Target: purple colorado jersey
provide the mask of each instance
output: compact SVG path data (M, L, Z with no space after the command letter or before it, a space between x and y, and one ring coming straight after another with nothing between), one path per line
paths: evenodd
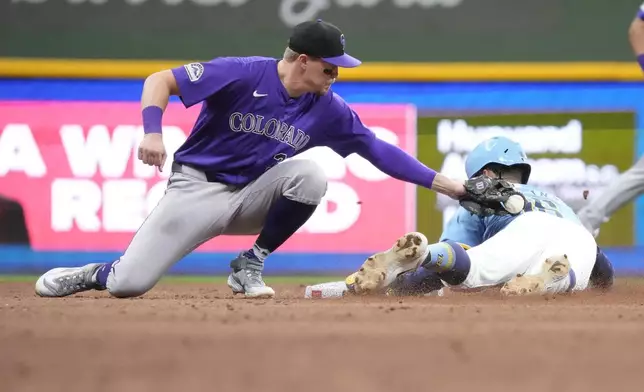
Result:
M276 59L261 57L229 57L216 59L205 63L192 63L172 70L178 84L182 102L187 108L203 101L202 109L191 133L186 141L175 153L175 162L192 166L206 172L212 181L233 185L244 185L256 179L268 169L283 160L316 146L327 146L344 157L372 143L376 135L363 125L357 116L341 98L332 92L320 97L310 92L294 99L289 96L278 75Z

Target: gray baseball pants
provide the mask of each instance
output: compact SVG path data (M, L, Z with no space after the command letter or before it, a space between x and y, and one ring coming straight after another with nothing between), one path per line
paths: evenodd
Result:
M136 233L122 257L114 263L107 280L107 290L116 297L131 297L140 295L151 289L171 266L205 242L220 235L242 235L257 234L261 231L267 214L273 203L283 196L291 200L312 205L319 204L326 191L327 181L323 171L314 161L297 159L285 161L273 167L253 182L242 188L207 181L204 173L185 165L173 164L173 174L169 177L167 191Z
M583 225L592 233L595 235L599 228L604 221L609 218L618 210L626 204L632 201L638 196L644 193L644 157L642 157L628 170L623 173L613 182L599 195L595 197L583 208L577 213Z

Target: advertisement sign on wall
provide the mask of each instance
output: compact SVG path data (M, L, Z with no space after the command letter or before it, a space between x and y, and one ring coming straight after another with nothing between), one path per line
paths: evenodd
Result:
M478 143L492 136L503 135L521 143L528 156L532 169L529 183L556 195L577 211L599 194L622 172L626 170L633 164L635 157L635 115L628 112L570 112L558 113L500 114L439 116L422 116L419 120L418 150L420 159L425 163L454 178L466 178L464 167L466 156ZM451 199L418 189L418 226L421 231L428 232L433 239L439 237L443 227L459 205ZM604 246L632 246L634 242L633 204L629 204L617 212L602 228L598 241Z
M162 173L136 159L138 145L143 135L140 119L140 104L132 102L4 102L0 104L0 196L22 206L32 249L39 250L123 251L134 233L164 193L170 172L172 154L186 138L198 113L198 106L187 110L179 103L170 103L164 117L164 141L169 157ZM283 251L306 252L369 252L381 250L403 233L415 229L415 187L389 177L358 156L353 155L344 159L327 148L314 148L293 159L311 158L321 164L329 179L328 190L323 202L302 229L282 247ZM352 105L366 124L382 139L399 146L414 156L416 148L416 109L408 105ZM212 251L236 251L253 243L255 236L217 238L203 245L199 250Z

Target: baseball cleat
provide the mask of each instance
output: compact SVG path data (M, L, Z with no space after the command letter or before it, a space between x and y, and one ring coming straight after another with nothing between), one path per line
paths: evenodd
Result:
M232 290L234 294L243 294L248 298L270 298L274 297L275 293L273 289L264 283L261 272L263 264L257 260L254 260L242 253L236 259L231 262L231 266L234 271L228 276L227 283Z
M93 263L81 267L69 268L55 268L48 271L39 278L35 285L35 290L36 294L42 297L63 297L85 291L95 289L102 289L93 281L93 276L98 268L104 264L99 263Z
M249 269L245 269L230 274L227 281L228 286L232 289L233 294L243 294L248 298L273 298L275 294L274 290L270 287L266 285L262 278L260 271Z
M502 294L510 296L517 295L533 295L546 294L551 291L549 289L568 275L570 271L570 264L566 254L545 259L541 272L536 275L518 275L503 285L500 290Z
M399 238L396 242L389 250L370 256L356 273L351 275L353 279L353 289L356 293L361 294L377 292L386 288L402 273L415 269L426 258L428 251L428 240L422 233L416 232L410 232Z

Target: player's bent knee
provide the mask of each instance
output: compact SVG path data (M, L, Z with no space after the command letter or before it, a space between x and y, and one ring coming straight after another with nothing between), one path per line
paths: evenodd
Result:
M117 279L108 280L107 289L112 296L119 298L130 298L140 296L146 293L153 287L156 282L148 280L134 279L127 277L120 277Z
M284 195L295 200L301 200L313 204L317 204L321 201L325 194L327 189L327 178L325 172L316 162L309 160L297 160L297 168L295 173L288 185Z

